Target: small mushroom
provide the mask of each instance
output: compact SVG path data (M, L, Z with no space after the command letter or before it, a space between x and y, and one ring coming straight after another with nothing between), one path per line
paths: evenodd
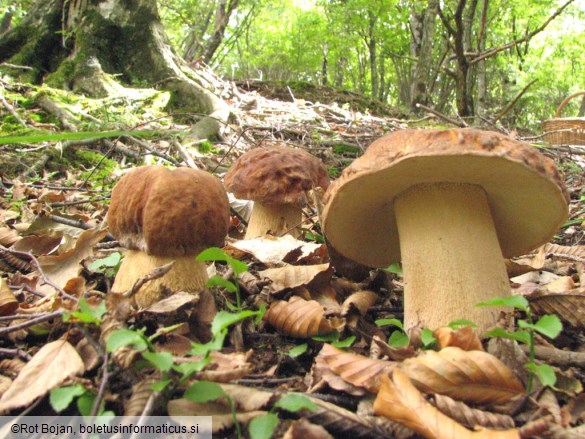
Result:
M213 246L222 246L229 227L229 206L226 193L220 181L209 173L189 168L168 169L162 166L142 166L131 171L119 180L112 192L108 218L110 232L128 249L111 290L120 293L130 290L136 281L150 273L153 269L174 261L171 270L162 277L148 282L136 293L135 300L138 306L146 307L161 299L167 289L173 291L197 292L204 289L208 278L205 263L195 261L195 256L204 249Z
M468 128L444 130L402 130L383 137L372 143L362 157L355 160L329 188L326 194L322 228L327 238L338 251L349 258L370 266L385 267L402 260L404 280L404 323L407 330L422 326L434 329L457 319L467 319L476 323L481 334L494 325L499 309L474 307L479 302L512 294L503 258L520 255L548 241L568 217L568 196L552 160L540 154L528 144L497 133Z
M329 177L326 169L320 160L302 149L281 148L258 148L248 151L237 159L224 177L224 184L227 190L240 199L254 200L254 204L245 238L251 239L270 233L278 236L287 232L297 237L301 234L298 226L302 223L302 208L307 202L307 192L317 187L325 189L329 186Z

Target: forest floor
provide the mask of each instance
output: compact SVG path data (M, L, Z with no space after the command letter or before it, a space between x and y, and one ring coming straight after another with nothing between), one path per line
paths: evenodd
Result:
M416 120L354 94L321 87L252 82L228 83L217 80L219 93L231 106L234 114L219 139L185 147L180 140L197 115L166 115L163 95L153 90L142 95L94 100L2 79L1 136L19 136L0 146L0 413L39 415L89 413L199 415L213 415L214 437L236 437L235 418L253 438L268 437L257 430L280 418L274 437L419 437L519 437L585 437L585 337L585 205L583 149L546 146L537 132L529 140L555 161L571 197L569 220L549 244L507 263L513 290L529 302L529 309L519 307L508 315L535 325L534 339L509 334L520 327L511 326L508 336L480 341L468 327L443 329L423 334L418 341L398 347L402 314L402 278L397 270L373 270L360 280L351 269L352 279L333 273L319 226L317 209L308 207L304 241L282 238L242 240L246 206L236 206L226 247L212 269L227 281L234 281L233 257L248 266L237 279L243 304L236 309L234 295L224 287L213 287L220 316L210 345L188 322L196 315L196 300L179 295L147 309L134 310L127 300L108 294L123 251L103 227L111 190L121 175L134 166L157 163L197 167L221 177L237 157L253 147L285 145L303 148L323 160L333 180L379 136L401 128L448 127L448 122L431 114ZM564 328L559 334L542 326L535 323L547 315L556 315ZM124 341L113 347L103 341L116 330ZM525 364L531 364L538 378L528 393L526 387L531 378ZM326 336L313 337L309 328L314 326L330 328ZM378 414L380 404L397 409L374 417L374 398ZM111 132L104 138L86 133L97 131ZM261 320L255 319L264 305L269 308ZM306 398L285 398L300 393ZM295 316L292 323L282 316Z

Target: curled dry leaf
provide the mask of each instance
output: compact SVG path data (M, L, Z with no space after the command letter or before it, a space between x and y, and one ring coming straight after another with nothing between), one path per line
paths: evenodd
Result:
M343 320L334 317L330 319L324 319L324 311L321 305L317 302L312 300L308 301L294 295L288 302L284 301L274 301L271 305L264 317L264 319L280 333L284 335L299 338L307 338L332 332L337 330L341 330L344 324Z
M12 409L26 406L39 397L44 396L47 392L61 384L67 379L84 373L84 365L82 360L75 349L64 339L48 343L42 347L26 365L0 400L0 412L5 412Z
M382 376L380 390L374 404L375 413L405 425L428 439L519 439L520 435L516 429L500 431L490 430L470 431L442 413L427 402L406 375L398 369L392 373L392 380L387 376Z
M531 308L535 314L541 315L546 314L555 314L564 322L566 322L576 328L581 328L585 327L585 292L583 288L575 290L559 293L550 294L538 292L526 297L530 304Z
M271 286L274 292L279 292L285 289L295 288L301 286L307 285L315 279L319 274L328 270L329 268L329 264L318 264L320 265L298 266L294 266L290 265L282 267L268 269L258 273L261 278L266 278L272 281Z
M341 311L341 315L345 316L353 310L357 310L361 316L366 314L370 307L374 305L378 301L379 297L377 294L371 291L364 290L362 291L358 291L352 294L343 302Z
M466 427L472 429L478 426L498 430L502 430L511 429L515 427L514 421L511 416L471 408L462 402L454 400L444 395L434 394L434 406L444 414Z
M161 376L151 376L145 379L144 379L137 383L132 388L132 393L125 406L124 416L141 416L147 404L149 399L154 393L152 386Z
M436 329L433 333L437 341L437 345L440 349L451 346L458 347L466 351L484 351L483 346L475 330L470 326L466 326L455 330L449 327L443 327Z
M11 246L17 241L21 239L17 232L14 230L7 227L0 227L0 245L2 245L6 247L10 247Z
M212 381L220 383L227 383L231 381L241 379L252 372L252 364L248 363L252 354L252 349L247 352L237 352L226 354L219 352L212 352L210 355L211 359L211 363L206 367L204 371L193 374L194 379Z
M335 373L348 382L357 387L364 388L372 393L377 393L379 388L379 377L382 375L387 375L396 367L396 363L377 359L372 359L359 355L343 351L325 343L319 355L331 369Z
M585 245L565 246L558 245L556 244L548 243L544 245L544 251L546 254L573 260L579 262L585 263Z
M457 347L447 347L438 352L432 351L427 351L415 358L409 359L403 362L400 367L412 381L416 388L425 393L437 393L446 395L458 400L480 404L499 403L507 401L524 392L523 386L506 365L493 355L479 351L464 351Z
M12 315L19 308L19 303L7 284L5 278L0 278L0 316Z
M331 368L326 362L322 351L315 358L308 379L308 393L314 393L322 391L323 389L327 387L341 393L342 392L357 397L361 397L367 394L367 391L363 388L357 387L345 380L335 372Z
M371 352L376 357L382 356L386 356L389 360L401 362L408 358L413 358L416 354L415 348L412 344L399 348L395 348L391 346L383 340L377 335L374 335L372 339Z
M326 429L319 425L316 425L303 418L302 417L299 421L294 421L286 432L281 439L333 439L333 437L328 433Z

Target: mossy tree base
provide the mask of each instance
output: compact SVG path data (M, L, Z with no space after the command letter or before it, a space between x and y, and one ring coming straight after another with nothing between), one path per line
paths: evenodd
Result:
M156 0L137 0L132 2L117 0L106 2L65 2L61 0L37 0L21 23L0 37L0 61L33 67L23 79L33 83L46 82L50 85L83 93L93 97L101 97L126 94L126 89L121 83L144 87L155 86L173 93L173 105L182 108L189 108L191 112L208 114L218 129L221 123L226 121L229 114L226 104L210 91L211 85L172 51L159 18ZM198 136L199 131L194 130L193 137ZM203 119L207 127L209 120ZM207 128L204 134L209 135Z

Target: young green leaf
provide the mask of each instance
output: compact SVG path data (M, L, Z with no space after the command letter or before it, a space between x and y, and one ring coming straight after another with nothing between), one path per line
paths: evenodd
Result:
M79 384L78 385L56 388L52 389L50 393L49 400L51 406L55 411L59 413L66 409L72 403L75 398L79 397L87 392L86 388Z
M174 362L172 354L168 352L143 352L142 355L143 357L158 369L163 372L169 371L173 365Z
M393 348L398 349L404 347L408 345L410 341L408 335L405 333L401 331L394 331L390 336L388 342L389 345Z
M205 357L200 360L196 362L183 363L173 366L173 369L179 373L180 373L183 379L187 378L193 374L193 373L202 371L211 361L211 357Z
M399 275L402 275L403 273L402 269L399 263L395 262L385 269L387 272Z
M248 429L251 439L270 439L272 436L278 424L278 418L276 414L271 413L267 413L267 414L255 417L249 424Z
M537 365L533 363L529 363L525 365L525 368L536 374L538 378L542 385L552 387L556 384L557 378L553 368L551 366L543 364L544 365Z
M166 387L167 389L168 385L172 383L172 379L167 379L165 380L160 380L153 383L151 387L155 392L162 392Z
M94 261L88 265L88 269L93 272L97 272L101 273L105 271L105 270L109 268L113 268L117 267L120 263L121 259L121 253L115 252L110 254L104 258L98 259Z
M338 341L340 336L341 335L337 332L334 331L329 333L312 337L313 340L320 342L328 343L332 343Z
M521 342L525 344L530 344L530 336L529 332L525 331L521 331L509 332L501 328L495 328L484 335L487 337L500 337L515 340Z
M245 310L235 314L224 311L218 312L214 318L211 327L212 334L215 335L225 330L230 326L245 319L249 317L256 316L259 311Z
M215 400L224 396L226 396L226 394L219 384L213 382L205 381L199 381L191 386L185 391L184 396L187 399L195 402L202 403Z
M424 328L421 332L421 341L423 344L425 348L430 348L436 341L436 339L432 331L428 328Z
M296 358L304 354L308 349L308 343L304 343L299 345L295 346L289 350L287 354L292 358Z
M379 319L375 321L375 324L379 327L387 326L391 325L397 327L403 331L404 329L403 324L400 320L393 318L388 318L386 319Z
M449 323L448 326L449 327L454 330L469 326L473 327L477 327L477 324L469 320L463 319L458 319Z
M544 335L552 339L556 338L561 332L563 328L563 326L558 316L556 315L543 315L534 325L534 329Z
M290 393L280 398L273 406L276 407L281 408L290 412L297 412L304 409L309 410L314 412L318 410L317 405L307 397L304 395L296 393Z
M142 333L132 330L123 328L112 332L108 338L106 344L106 348L108 352L112 352L118 349L128 345L133 345L133 348L137 350L145 350L149 347Z
M229 264L232 268L236 276L248 270L248 266L244 263L228 255L223 249L216 247L211 247L201 252L196 258L197 261L205 262L208 261L223 261Z
M101 301L97 307L93 307L88 304L85 298L81 298L78 305L79 310L68 313L63 314L63 321L68 322L72 317L83 323L86 323L100 325L102 316L107 312L106 308L105 301Z
M339 340L332 342L332 346L342 349L351 347L352 345L355 341L356 337L355 336L352 336L348 337L343 340Z
M504 306L511 307L525 311L529 309L529 304L527 300L522 296L511 296L505 297L496 298L476 304L475 306Z
M229 281L218 275L214 275L208 279L206 286L209 288L216 286L224 287L227 291L231 293L235 293L237 290L236 286L230 281Z

